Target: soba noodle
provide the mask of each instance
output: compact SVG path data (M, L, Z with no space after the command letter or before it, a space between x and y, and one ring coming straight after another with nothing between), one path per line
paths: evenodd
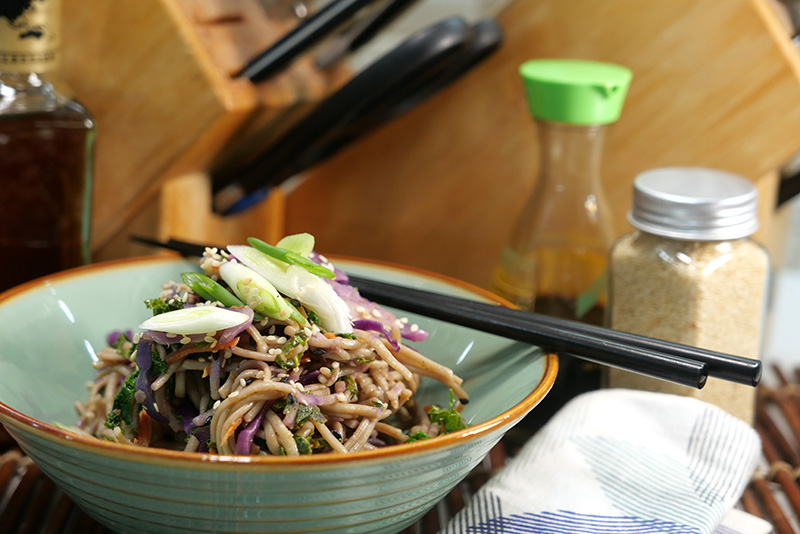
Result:
M347 453L429 437L446 432L441 419L433 420L413 399L423 376L438 380L452 391L450 411L459 411L468 397L454 371L433 361L401 342L401 327L407 331L409 324L359 297L348 301L355 329L347 334L324 331L316 321L314 312L292 301L307 322L304 326L294 319L256 318L229 343L220 343L220 332L209 332L198 341L196 336L173 336L164 344L163 336L118 334L109 337L109 345L96 354L97 379L89 385L88 401L75 403L80 417L77 426L84 432L103 439L145 446L231 454L292 455L325 452ZM160 304L186 306L222 305L202 299L185 284L171 282L161 287ZM219 265L227 259L210 248L200 264L211 278L218 281ZM386 329L364 328L358 315L383 318Z

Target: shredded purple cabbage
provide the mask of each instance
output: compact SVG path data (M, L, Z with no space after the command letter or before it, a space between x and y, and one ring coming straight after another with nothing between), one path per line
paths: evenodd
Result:
M350 317L356 319L372 320L380 322L389 332L399 319L391 312L381 307L377 304L361 296L356 287L330 280L327 280L339 297L343 299L350 309ZM429 336L427 332L412 325L404 323L400 330L401 337L410 341L423 341ZM371 319L363 319L368 316Z
M184 337L188 337L191 343L199 343L204 341L206 334L192 334L187 336L176 334L169 334L162 332L151 330L147 330L140 335L140 340L148 340L163 345L179 344Z
M115 330L108 334L107 339L107 345L111 346L115 343L120 335L126 335L128 340L133 340L133 335L131 330L127 330L123 331Z
M144 394L144 400L142 403L147 413L152 419L162 422L168 422L167 418L160 414L156 409L153 397L153 392L151 387L152 383L150 376L150 372L152 365L152 340L140 340L137 349L137 355L136 362L139 369L139 374L136 381L136 389Z
M209 452L208 443L210 439L211 435L210 430L210 425L205 425L196 429L192 435L196 437L199 441L197 452Z
M319 369L314 371L310 372L300 378L298 382L305 386L312 383L316 383L320 373Z
M267 402L256 417L242 430L239 432L236 443L235 454L240 455L249 455L254 438L265 416L266 412L271 406L272 402Z
M174 410L175 414L180 417L182 427L184 432L188 435L191 433L192 429L199 425L195 425L194 418L198 416L198 411L195 407L192 402L185 398Z
M221 367L221 363L224 357L221 353L217 358L211 357L212 361L209 372L209 381L210 391L214 392L218 391L220 387Z
M323 395L319 396L297 391L295 394L298 401L302 404L309 406L325 406L339 402L338 395L336 394Z
M248 328L252 324L254 317L254 311L248 307L238 307L236 308L226 308L230 310L248 315L249 319L241 325L235 326L221 331L218 340L221 345L231 341L242 332Z
M390 330L382 323L376 320L366 320L362 319L353 321L353 327L357 329L377 332L383 334L392 346L395 352L399 351L400 349L399 343L393 338Z
M309 255L308 259L316 263L333 271L335 275L335 278L331 280L343 284L349 284L349 278L346 273L338 269L335 265L330 262L323 261L319 254L314 251L312 251Z

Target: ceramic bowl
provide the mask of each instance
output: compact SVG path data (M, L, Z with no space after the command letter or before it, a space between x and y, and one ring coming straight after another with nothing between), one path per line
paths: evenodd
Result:
M91 364L109 331L135 326L148 314L141 301L159 293L162 282L179 279L179 273L196 269L196 263L173 257L156 257L100 264L61 273L20 286L0 295L0 323L4 335L0 350L0 421L46 474L93 518L119 533L150 533L314 532L323 533L398 532L418 519L476 466L503 434L535 407L553 384L557 371L557 357L544 353L540 348L415 315L399 312L430 332L429 339L415 345L420 351L457 371L472 399L462 413L470 428L435 439L346 455L325 454L305 457L253 457L212 455L143 448L86 437L59 428L58 424L71 425L77 420L73 402L87 398L86 384L95 377ZM354 274L475 299L492 300L488 293L451 280L401 268L342 259L336 265ZM424 380L418 393L423 404L442 403L449 393L434 380Z

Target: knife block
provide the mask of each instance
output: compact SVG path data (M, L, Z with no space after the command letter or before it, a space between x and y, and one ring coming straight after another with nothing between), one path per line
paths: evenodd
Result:
M282 73L258 84L232 76L250 59L296 25L297 18L270 18L257 0L94 0L89 10L81 0L63 0L63 48L62 75L69 87L94 115L98 130L93 206L92 241L95 260L152 251L128 245L128 231L209 242L243 239L246 235L258 235L270 240L282 234L282 197L274 194L245 216L222 219L211 214L210 193L204 173L212 161L242 148L244 142L263 141L277 134L348 75L342 68L320 73L308 58L302 58Z

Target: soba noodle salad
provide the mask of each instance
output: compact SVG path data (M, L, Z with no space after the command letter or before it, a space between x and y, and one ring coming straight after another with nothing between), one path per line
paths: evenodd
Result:
M182 273L181 280L163 284L160 292L144 302L153 314L134 332L113 332L96 360L97 377L89 386L89 400L77 403L80 431L99 438L142 446L234 455L296 455L328 452L345 453L430 438L466 427L459 413L468 398L459 376L405 344L425 340L427 333L359 295L344 273L314 251L314 238L309 233L287 236L273 246L252 237L247 245L229 246L225 251L207 247L200 262L201 272ZM443 406L419 406L413 399L423 377L436 379L451 390Z

